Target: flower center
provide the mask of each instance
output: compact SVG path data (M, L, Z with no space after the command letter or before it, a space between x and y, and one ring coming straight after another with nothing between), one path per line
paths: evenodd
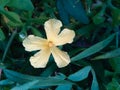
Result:
M54 46L53 42L51 41L49 41L48 44L49 48L50 47Z

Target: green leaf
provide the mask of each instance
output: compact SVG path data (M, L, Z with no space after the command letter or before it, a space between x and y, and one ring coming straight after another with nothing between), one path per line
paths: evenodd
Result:
M118 73L120 73L120 57L114 57L116 58L111 58L109 62L110 62L110 64L115 72Z
M46 77L51 75L57 68L55 65L56 64L53 64L51 65L47 68L44 70L45 71L41 73L40 76L45 76Z
M73 74L69 75L68 78L69 79L73 81L80 81L88 77L89 73L91 69L91 66L87 66L83 68Z
M92 69L91 71L93 76L92 85L91 86L91 90L99 90L99 88L98 84L94 70Z
M41 37L43 36L38 29L37 29L33 27L31 27L31 30L34 35Z
M93 17L93 22L96 24L100 24L104 22L105 21L105 17L99 15L99 13L97 14Z
M120 86L119 82L116 81L118 80L112 79L112 83L111 81L107 86L107 90L120 90Z
M92 14L91 13L91 8L93 1L91 0L86 0L86 6L87 6L86 10L88 15Z
M115 7L113 8L111 14L112 12L113 25L120 25L120 9L119 9Z
M63 3L62 0L57 0L57 4L56 2L57 5L56 5L61 19L65 25L68 25L69 23L69 15L68 14L63 7Z
M10 85L15 83L7 79L5 80L1 80L0 82L0 86L9 85Z
M6 18L5 19L6 23L9 23L11 20L12 26L14 22L15 25L16 24L21 25L22 23L20 19L19 15L13 12L4 10L0 5L0 13L4 15L5 15Z
M2 60L0 58L0 72L3 68L4 70L7 66L3 63L1 62Z
M53 77L42 77L34 76L26 75L10 70L4 69L4 73L7 78L12 81L22 84L30 82L36 80L38 80L38 83L33 86L32 88L35 87L33 88L44 86L51 86L60 85L73 84L73 83L59 78Z
M98 78L102 80L103 79L104 79L105 70L103 62L99 60L100 61L92 61L91 63L92 69L93 67L97 77L100 77ZM98 66L99 66L99 67L98 68Z
M112 58L120 56L120 48L116 49L106 53L96 57L91 60L94 60L105 59Z
M105 15L106 6L107 5L103 4L102 9L92 18L94 23L96 24L100 24L104 22L105 20L104 13Z
M1 28L0 29L0 41L6 40L4 39L6 38Z
M62 74L63 73L58 73L55 77L55 78L62 79L62 80L66 79L66 75Z
M31 1L32 0L10 0L8 4L7 2L7 6L19 9L23 10L32 11L33 11L34 7Z
M67 14L68 15L70 15L80 22L86 24L90 23L89 22L89 20L84 9L80 0L60 0L62 1L58 3L62 3L61 4L62 7L58 7L63 9L61 9L62 12L64 7L64 11L68 13L69 14L64 13L64 17L62 14L61 18L62 16L63 18L60 19L68 19ZM68 22L68 20L64 20L62 21ZM65 18L66 16L67 18ZM60 9L59 8L59 10L60 10ZM78 14L78 12L79 12L79 13ZM60 15L61 15L61 14L60 13Z
M96 26L94 24L90 24L85 26L80 28L81 29L76 30L76 34L80 35L81 36L86 35L88 37L89 34L91 34L89 33L93 31Z
M0 6L4 7L10 0L0 0Z
M97 52L101 50L109 44L114 38L115 34L110 35L109 37L102 41L94 45L80 53L73 57L71 59L72 63L74 61L77 61L84 58L96 53Z
M58 86L55 90L71 90L72 89L72 85L62 85Z
M11 89L12 90L27 90L31 88L33 87L31 86L33 86L39 82L39 80L35 80L30 82L29 82L19 86L19 85Z

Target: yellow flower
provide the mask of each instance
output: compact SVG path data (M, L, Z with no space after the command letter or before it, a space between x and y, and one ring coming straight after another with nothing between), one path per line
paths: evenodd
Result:
M56 19L49 19L49 20L45 22L44 26L47 38L48 39L44 39L40 37L32 35L30 35L26 38L25 38L23 42L23 46L24 46L26 51L30 51L41 50L39 51L33 56L31 56L30 61L31 65L35 68L42 68L46 67L47 64L50 56L52 54L54 59L56 63L59 68L67 66L70 62L70 58L68 54L67 53L67 52L62 51L58 48L56 47L62 45L63 45L67 43L72 43L73 41L74 36L75 38L75 32L72 30L67 29L67 28L60 32L60 29L62 25L61 21L60 21Z

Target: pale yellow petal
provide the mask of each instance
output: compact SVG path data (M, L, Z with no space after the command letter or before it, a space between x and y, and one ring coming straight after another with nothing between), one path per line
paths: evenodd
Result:
M54 40L55 45L63 45L67 43L72 43L75 36L75 32L73 30L65 29L64 29L58 36L55 41Z
M46 67L47 64L49 59L50 55L51 54L49 49L47 49L49 50L45 49L40 51L30 58L30 62L33 67L36 68L42 68Z
M31 51L38 50L46 48L47 42L47 40L39 37L38 36L30 35L28 37L23 40L23 46L24 46L26 51Z
M62 25L61 21L60 21L56 19L49 19L49 20L45 22L44 27L46 32L47 38L49 41L54 41L54 40L60 31L60 28Z
M52 50L51 51L56 63L59 68L61 68L67 66L70 62L70 58L68 54L67 53L67 52L62 51L57 48L58 47L54 47L50 49Z

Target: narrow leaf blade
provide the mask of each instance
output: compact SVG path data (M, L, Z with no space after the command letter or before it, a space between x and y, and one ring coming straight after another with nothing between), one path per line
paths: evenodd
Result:
M72 63L73 61L77 61L84 58L96 53L97 52L101 50L109 44L114 38L115 34L113 34L104 40L94 45L87 49L75 56L71 58Z
M80 81L88 77L88 75L91 69L91 66L87 66L83 68L73 74L69 75L68 78L69 79L73 81Z
M57 8L61 19L65 25L68 25L69 23L69 16L67 12L66 12L64 7L63 4L63 0L57 0L57 4L56 2L57 6Z
M1 28L0 29L0 41L6 40L4 39L6 38Z
M29 89L37 83L40 81L36 80L34 81L32 81L19 86L16 86L10 90L28 90Z
M10 0L8 4L7 2L7 6L19 9L23 10L32 11L33 11L34 7L31 1L32 0Z
M99 90L99 88L98 84L94 70L92 69L91 71L93 76L92 85L91 86L91 90Z
M94 58L92 59L94 60L105 59L112 58L120 56L120 48L113 50L104 54L101 55Z
M22 84L30 82L35 80L39 80L39 82L38 83L34 85L34 87L49 86L62 85L69 84L73 84L73 83L66 80L60 79L61 78L51 77L42 77L34 76L26 75L10 70L4 69L4 73L7 78L12 81Z
M62 85L58 86L55 90L71 90L72 86L73 85Z
M89 20L86 14L84 9L80 0L62 0L63 2L64 7L66 11L67 11L69 15L73 16L75 19L84 24L88 24L89 22Z

